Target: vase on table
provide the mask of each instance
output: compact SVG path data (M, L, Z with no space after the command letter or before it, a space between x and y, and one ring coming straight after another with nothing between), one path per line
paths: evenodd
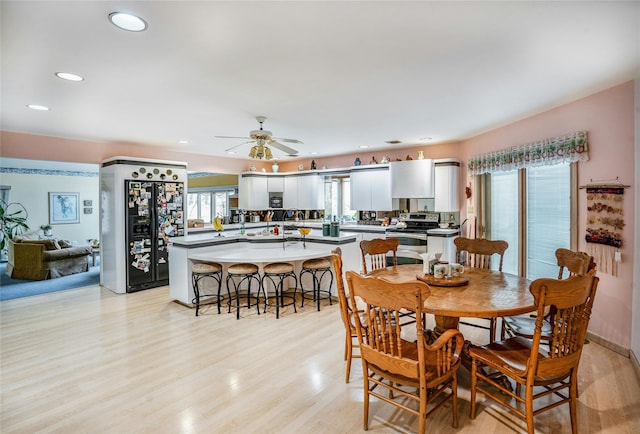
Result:
M272 166L272 170L274 173L278 172L279 168L278 162L276 161L275 160Z

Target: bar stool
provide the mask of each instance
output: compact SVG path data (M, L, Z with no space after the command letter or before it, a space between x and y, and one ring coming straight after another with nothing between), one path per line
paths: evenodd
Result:
M208 299L212 297L216 297L215 303L217 303L218 313L220 315L220 301L223 299L220 293L222 280L222 267L219 263L207 262L200 263L196 263L192 265L192 284L195 297L192 302L196 307L196 311L195 315L198 316L200 307L203 303L201 303L202 299ZM217 282L217 293L207 293L204 288L200 288L200 281L207 277L212 279ZM212 303L204 303L208 304Z
M267 305L265 279L270 280L275 289L275 296L276 318L279 319L279 311L281 307L293 305L294 310L297 314L296 303L295 305L298 280L294 270L294 266L289 263L271 263L264 266L263 270L262 285L263 291L265 294L265 312ZM295 284L293 294L284 294L284 281L289 277L295 279ZM289 301L285 303L285 297Z
M333 284L333 274L330 262L327 258L318 258L314 259L310 259L303 262L300 273L300 284L302 292L302 302L301 306L304 307L304 299L311 299L317 302L317 310L320 311L320 299L329 299L330 306L332 304L330 287L331 288ZM305 273L309 273L312 277L313 287L312 291L306 290L302 284L302 278ZM329 290L321 290L321 284L324 277L329 272L330 279ZM308 292L312 292L312 297L308 297Z
M250 263L239 263L228 266L226 282L227 288L230 294L230 282L233 286L235 297L235 306L230 297L228 304L230 313L232 307L236 308L236 318L239 319L239 314L241 306L240 299L240 290L243 283L247 282L247 308L251 308L252 303L251 288L252 281L255 280L258 285L258 291L255 297L256 304L258 315L260 314L260 308L259 303L260 291L262 287L258 266Z

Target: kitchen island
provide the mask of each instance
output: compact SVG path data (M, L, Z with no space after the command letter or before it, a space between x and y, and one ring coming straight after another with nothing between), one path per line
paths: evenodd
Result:
M169 272L170 296L177 302L191 307L194 296L191 280L191 268L194 263L204 261L219 262L223 268L223 292L226 293L225 283L227 266L241 262L247 262L257 264L261 273L264 265L274 262L292 262L298 275L303 260L330 256L333 249L340 247L342 251L345 270L360 270L359 234L344 232L338 237L321 236L321 231L315 230L306 237L291 234L276 236L272 235L228 233L220 236L206 233L172 238L169 247ZM302 282L306 288L310 288L310 280ZM331 292L336 295L335 280ZM272 288L266 288L267 292Z

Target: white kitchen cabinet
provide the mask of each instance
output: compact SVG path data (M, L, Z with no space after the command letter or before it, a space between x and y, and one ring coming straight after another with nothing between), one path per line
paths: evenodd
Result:
M324 209L324 192L323 177L315 173L298 175L290 175L284 177L283 206L286 209L292 208L313 210Z
M305 174L297 176L298 180L298 204L297 208L302 209L309 209L313 210L324 209L324 181L323 177L317 174Z
M269 197L268 192L268 180L267 176L253 173L243 173L239 175L238 184L239 208L251 210L259 210L268 209L268 201Z
M423 159L421 160L413 160L394 162L390 162L391 197L396 198L433 198L435 193L434 190L434 160L430 159Z
M286 176L284 179L283 202L283 208L286 209L294 208L298 208L298 176Z
M352 167L350 175L351 199L351 209L358 210L366 210L389 211L394 209L390 188L390 178L389 167L386 165L371 165L363 167L362 166Z
M460 161L453 159L440 159L434 161L435 183L435 211L444 212L459 211L459 191Z
M282 176L268 176L267 179L267 186L268 192L272 192L281 193L284 191L284 177Z

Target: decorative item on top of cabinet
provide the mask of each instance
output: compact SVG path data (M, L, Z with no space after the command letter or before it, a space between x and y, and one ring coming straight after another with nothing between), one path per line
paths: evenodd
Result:
M272 166L272 170L275 174L276 173L279 171L279 165L277 161L274 161L273 165Z
M316 164L315 160L312 160L310 167L311 170L316 170L317 166L316 168Z
M389 157L387 156L383 156L382 161L381 159L381 164L388 164L389 162Z
M406 160L407 161L413 160L413 158L408 154L407 153Z
M377 160L376 160L375 156L372 156L372 158L369 164L378 164Z
M359 157L356 157L355 161L354 162L354 166L359 166L361 165L361 161Z
M423 160L424 159L424 155L422 150L420 150L419 152L418 150L418 155L417 159L419 160Z

